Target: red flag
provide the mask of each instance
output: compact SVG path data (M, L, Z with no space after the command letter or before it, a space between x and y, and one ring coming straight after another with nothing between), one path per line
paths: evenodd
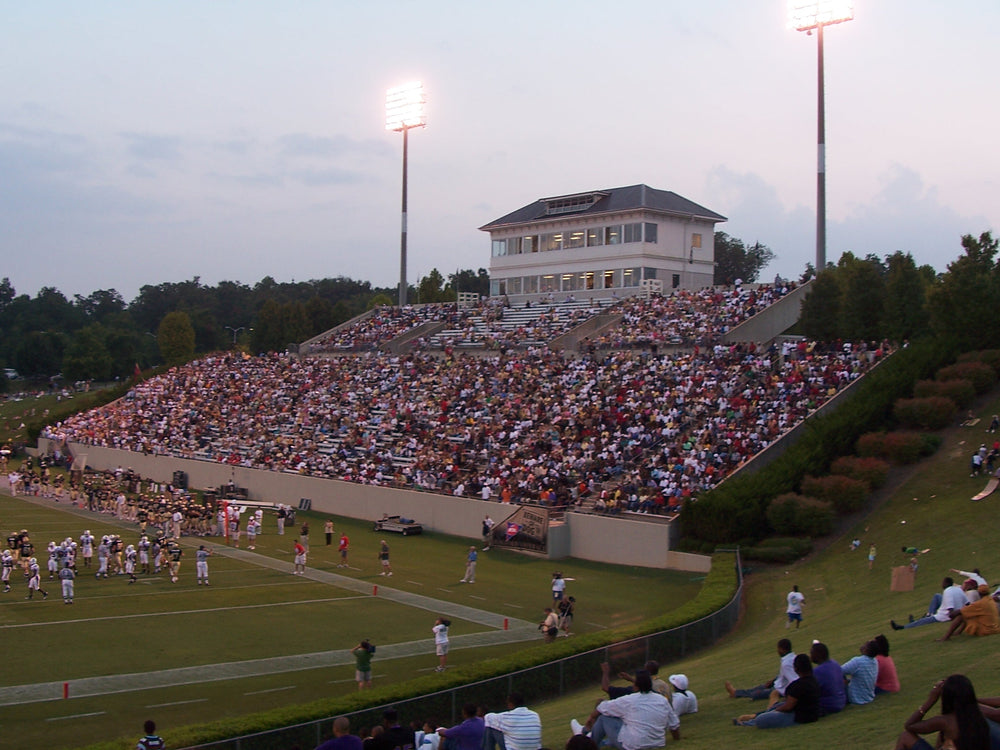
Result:
M134 378L137 380L142 380L142 376L140 367L139 367L138 363L135 364L134 373Z

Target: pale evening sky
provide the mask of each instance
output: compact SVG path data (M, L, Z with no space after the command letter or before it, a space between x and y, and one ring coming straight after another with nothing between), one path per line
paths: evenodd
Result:
M431 270L489 267L489 237L476 228L540 197L641 183L678 193L730 218L718 228L751 243L759 239L779 256L763 276L797 276L815 255L816 37L786 29L786 0L666 0L477 2L346 0L170 2L0 2L0 270L22 294L52 285L69 296L115 287L130 301L142 285L200 277L204 283L302 280L342 275L390 287L398 281L402 135L384 131L385 88L419 78L428 92L428 128L410 132L409 282ZM960 254L960 235L1000 229L1000 151L997 147L1000 3L995 0L855 0L855 20L826 30L828 258L903 250L940 271Z

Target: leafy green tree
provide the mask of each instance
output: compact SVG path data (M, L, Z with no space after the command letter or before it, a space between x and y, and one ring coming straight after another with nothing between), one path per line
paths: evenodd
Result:
M310 337L311 326L303 304L299 302L287 302L282 307L282 330L283 348L290 343L298 344Z
M188 314L182 311L175 311L166 314L160 323L158 330L157 339L160 352L167 364L172 366L184 363L193 358L195 351L195 332Z
M15 367L21 375L36 378L53 376L61 370L63 354L66 344L66 335L58 331L31 331L21 337L15 352Z
M67 381L90 380L106 381L112 378L112 358L105 344L107 332L98 322L78 330L71 336L63 357L62 370Z
M842 255L837 268L836 276L840 286L840 292L838 337L855 341L866 340L874 340L880 338L883 313L884 291L883 266L877 257L869 256L862 260L857 258L849 251Z
M715 233L714 243L715 257L714 284L719 285L732 285L737 278L745 282L756 282L761 271L774 259L775 255L767 246L756 242L749 248L741 240L720 231Z
M484 268L479 268L475 274L470 270L460 270L448 276L448 285L452 292L451 299L457 299L457 292L468 292L477 293L482 297L487 297L489 294L490 280L488 271Z
M284 338L282 312L282 305L274 299L268 299L263 304L255 319L251 341L251 345L254 352L282 351L287 343Z
M417 292L419 303L434 303L450 301L454 301L456 297L453 290L446 290L444 287L444 277L435 267L425 276L419 281Z
M821 341L832 341L838 337L838 321L840 317L840 286L836 280L836 269L827 269L812 282L811 291L802 302L800 318L800 326L805 336L811 339Z
M307 338L318 334L331 328L335 325L335 313L334 306L327 300L317 295L315 295L306 302L304 310L309 323Z
M385 293L379 293L372 296L369 300L367 305L367 309L373 309L382 306L391 306L395 304L394 299Z
M1000 334L1000 317L996 313L996 303L1000 296L1000 273L996 261L998 242L988 231L976 238L971 235L963 236L961 242L965 254L948 265L948 271L931 293L928 298L932 329L939 335L953 342L963 350L992 346Z
M911 255L898 251L886 258L887 269L885 284L885 312L883 326L883 335L893 341L899 342L927 334L929 330L929 314L926 303L928 290L930 286L926 271L930 270L933 281L933 268L918 269Z

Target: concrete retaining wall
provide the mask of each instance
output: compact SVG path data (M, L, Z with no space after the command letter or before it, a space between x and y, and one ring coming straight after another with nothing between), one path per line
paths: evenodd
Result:
M190 487L198 489L213 488L232 482L248 489L248 499L285 503L297 508L301 498L311 499L313 511L359 519L375 520L384 514L405 516L415 519L429 530L471 539L480 538L482 520L487 513L498 523L506 519L517 507L493 502L401 489L363 485L355 483L238 467L196 460L153 456L107 448L71 443L74 456L86 456L87 466L100 470L131 467L142 476L162 482L171 482L174 471L186 471ZM675 524L652 523L578 513L568 513L564 521L552 524L549 531L549 558L556 559L570 556L595 561L644 567L707 571L711 563L710 557L670 552L671 534ZM39 450L48 452L50 441L39 439Z

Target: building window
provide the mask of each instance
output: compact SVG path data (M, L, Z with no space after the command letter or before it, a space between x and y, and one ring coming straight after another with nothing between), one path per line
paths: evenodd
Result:
M564 249L584 247L585 243L585 235L583 230L574 230L566 233L564 237L563 247Z
M539 288L537 276L529 276L523 278L523 287L524 293L529 294L537 293Z
M522 252L525 254L538 252L538 238L537 234L532 236L525 236L522 240Z
M613 225L605 228L605 244L608 245L622 244L622 225Z
M492 257L501 257L507 255L507 241L503 239L494 239L492 242Z
M642 223L634 223L630 224L624 225L623 242L626 243L642 242Z
M691 249L700 249L702 246L702 235L699 233L693 233L691 236Z
M582 275L583 282L582 289L591 290L595 290L595 279L596 275L595 272L587 272Z
M507 254L512 255L521 254L522 250L522 239L519 237L515 238L509 238L507 241Z
M638 287L640 282L640 269L636 268L623 269L622 276L622 286L627 288L630 287Z
M676 289L680 286L681 278L680 274L672 274L672 289Z
M540 244L540 249L542 252L558 250L561 249L563 236L562 233L547 233L539 236Z
M571 273L561 274L561 291L572 291L576 290L576 275Z
M592 228L587 231L587 246L600 246L604 244L604 228Z
M557 281L556 276L551 274L549 275L545 275L540 278L539 288L539 292L544 293L552 292L556 291Z
M657 232L658 226L656 223L648 222L644 224L644 241L647 243L657 243Z
M622 273L620 269L613 270L608 270L604 272L604 282L605 280L604 288L612 289L613 288L618 288L622 286Z
M490 285L490 290L491 296L501 296L507 294L507 279L492 279Z
M513 277L507 280L507 294L520 294L522 286L521 281L521 277Z
M645 267L643 270L643 279L657 279L657 268Z

